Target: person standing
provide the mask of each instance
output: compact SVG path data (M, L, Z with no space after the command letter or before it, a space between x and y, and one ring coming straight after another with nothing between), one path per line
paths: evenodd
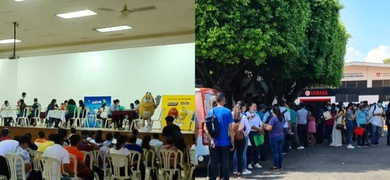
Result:
M337 147L341 147L342 145L342 136L341 131L342 127L340 128L338 128L338 126L342 126L343 111L342 106L340 103L335 109L337 113L332 119L333 119L334 123L332 133L332 144L331 142L330 146Z
M293 133L295 144L297 149L300 150L304 149L304 148L300 143L298 135L297 126L298 116L296 111L295 110L295 105L294 103L290 103L289 107L289 111L291 118L291 129Z
M297 124L298 135L300 142L302 146L307 147L308 145L308 133L307 120L309 113L307 109L305 107L303 103L300 103L299 106L300 106L300 110L297 111L298 117L298 126Z
M283 148L282 148L285 153L289 151L290 149L290 141L289 143L286 139L288 133L292 134L291 127L291 116L289 112L289 110L286 104L286 100L287 99L283 98L279 101L279 108L284 118L285 122L283 126L283 132L284 136L283 143Z
M246 109L246 105L244 102L240 101L238 101L237 104L240 109L241 118L240 122L244 127L244 131L243 129L244 134L244 138L245 142L243 151L242 170L242 175L247 175L253 173L247 169L247 155L248 143L248 139L251 128L251 127L249 124L248 119L245 114ZM235 151L233 155L233 174L237 174L237 169L238 171L237 164L237 151ZM234 111L233 113L233 118L234 116Z
M236 174L238 178L240 178L242 174L244 169L243 167L243 163L244 149L246 144L245 137L245 130L250 128L248 121L244 125L246 117L241 114L242 104L243 103L237 103L237 104L233 109L233 117L234 123L233 127L234 131L234 144L235 150L234 150L233 167L237 169Z
M221 176L224 180L229 180L229 153L234 150L234 141L233 120L232 111L223 106L225 105L226 101L225 97L223 93L217 93L216 97L217 107L213 108L213 112L218 119L220 128L220 134L216 137L212 137L207 129L206 133L210 139L210 148L211 162L209 176L210 174L210 180L216 180L219 174L219 169L218 164L221 164L220 172Z
M284 136L285 138L283 131L283 127L285 123L284 117L279 107L277 106L272 107L273 117L270 119L269 124L265 124L265 129L269 130L270 138L270 142L271 149L273 154L274 164L272 168L269 169L273 170L279 170L282 168L283 152L282 147L283 149Z
M309 110L308 121L308 132L310 139L310 145L314 145L316 144L316 140L315 136L316 132L316 116L317 116L315 107L311 107L309 108L310 112Z
M255 168L262 168L262 167L259 163L259 158L260 146L258 143L257 147L255 141L256 136L257 136L263 132L262 127L261 129L262 122L259 115L256 113L257 109L257 107L256 103L252 103L250 107L250 111L249 112L248 111L246 116L248 117L249 123L251 127L251 130L249 134L249 138L251 146L249 147L247 155L247 168L249 169L253 169L252 163L253 163Z
M383 107L382 106L382 102L380 99L375 106L374 104L370 109L369 114L371 117L370 124L371 122L371 145L374 146L379 146L379 143L380 133L383 126L383 122L382 120L385 116L385 112Z
M352 135L355 128L353 120L355 120L355 116L354 109L352 108L356 107L352 104L354 103L349 103L347 108L346 115L346 128L347 126L346 135L346 141L348 145L347 146L348 149L352 149L356 148L352 145Z
M364 147L368 147L366 143L365 144L365 140L367 137L367 120L368 114L365 110L365 108L364 104L360 104L359 107L358 111L357 109L356 120L357 126L364 129L364 132L362 136L358 136L357 139L357 143L358 143L357 147L359 148Z

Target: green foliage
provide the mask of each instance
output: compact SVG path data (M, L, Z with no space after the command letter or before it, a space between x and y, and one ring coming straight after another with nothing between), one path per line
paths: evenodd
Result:
M342 7L338 0L232 0L196 0L196 56L197 70L204 81L209 82L212 86L216 85L236 89L236 95L242 95L241 85L233 81L242 81L246 71L250 71L253 76L261 76L269 88L268 94L270 101L275 97L286 97L292 101L304 87L314 85L322 85L337 86L342 76L346 42L348 37L346 30L339 20L339 12Z
M384 62L382 63L386 64L390 64L390 58L388 58L382 61Z

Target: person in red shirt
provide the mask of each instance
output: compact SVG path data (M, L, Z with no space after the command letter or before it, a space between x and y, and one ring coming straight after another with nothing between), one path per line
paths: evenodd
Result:
M10 133L9 129L5 128L1 131L1 137L0 141L9 140L10 140L9 133Z
M81 140L81 139L80 135L76 134L70 137L70 146L66 146L65 148L69 153L75 156L76 156L77 162L77 176L84 179L85 180L92 180L94 179L94 175L92 171L87 167L84 161L84 155L77 147L79 144ZM75 161L74 163L71 159L69 167L72 171L74 169Z

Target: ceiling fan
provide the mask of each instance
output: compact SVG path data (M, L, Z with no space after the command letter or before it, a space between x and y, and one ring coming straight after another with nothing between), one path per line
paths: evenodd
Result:
M154 6L146 6L137 8L129 9L127 5L128 4L124 4L123 8L120 10L113 9L109 8L98 8L98 10L103 11L116 12L120 12L122 16L126 16L131 13L138 12L154 10L158 9Z

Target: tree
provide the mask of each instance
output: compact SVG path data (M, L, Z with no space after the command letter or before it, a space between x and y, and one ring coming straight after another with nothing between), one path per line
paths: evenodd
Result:
M390 58L388 58L382 61L384 62L382 63L386 64L390 64Z
M275 96L279 98L284 97L289 100L295 99L304 87L316 84L336 85L340 82L342 71L347 37L345 29L339 20L339 11L341 7L338 1L332 0L238 0L234 1L228 0L196 0L196 75L205 82L205 86L216 87L238 99L242 97L245 90L241 83L250 73L251 82L255 82L258 76L262 77L269 88L267 95L269 104Z

